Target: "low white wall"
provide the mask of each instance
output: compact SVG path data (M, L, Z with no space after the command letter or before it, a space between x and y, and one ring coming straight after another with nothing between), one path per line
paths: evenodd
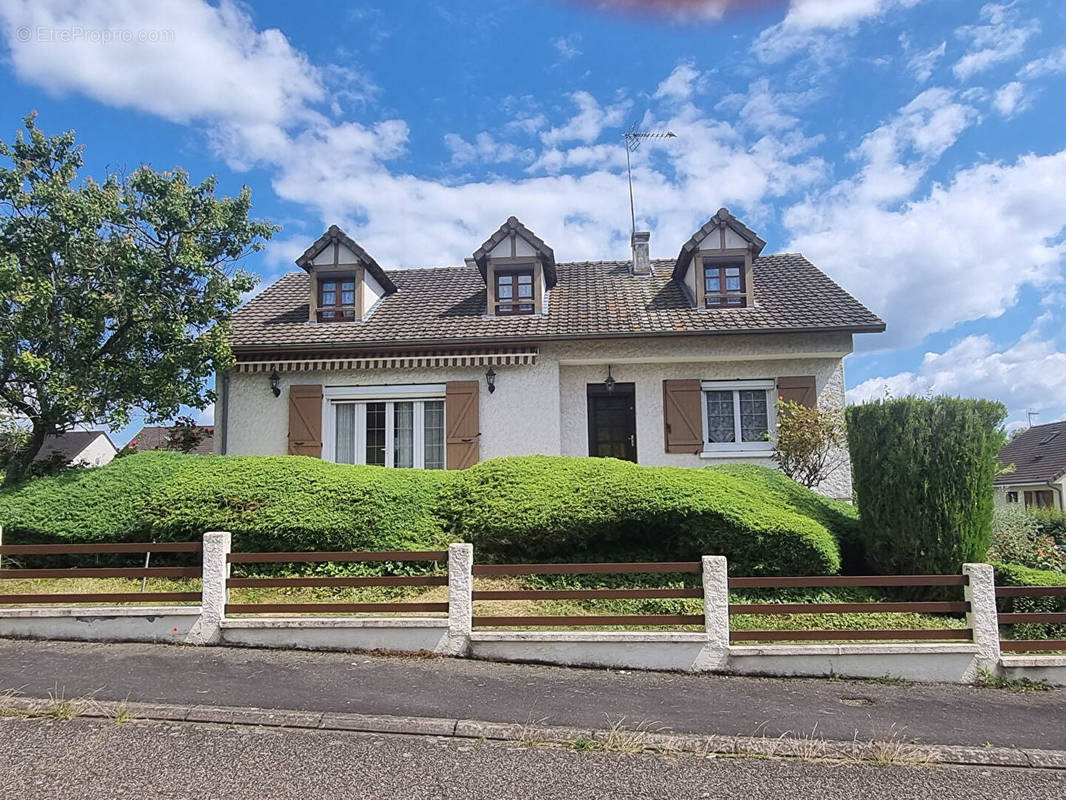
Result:
M196 643L202 609L192 606L170 606L166 607L74 607L62 608L54 607L0 609L0 637L53 640Z
M353 618L321 617L317 618L283 618L227 619L222 621L220 643L243 646L324 650L379 650L444 652L448 644L448 620L432 618Z
M1018 680L1027 679L1033 681L1040 681L1056 685L1066 685L1066 656L1045 654L1035 655L1005 655L1001 657L999 671L1001 676L1008 680Z
M470 657L487 660L543 663L570 666L682 671L705 671L720 660L720 650L709 643L705 633L639 633L577 631L573 632L501 632L473 633L470 638Z
M936 682L972 682L977 676L977 646L969 644L896 643L890 644L747 646L731 647L725 672L734 674L800 677L837 676L859 678L898 678L915 681Z

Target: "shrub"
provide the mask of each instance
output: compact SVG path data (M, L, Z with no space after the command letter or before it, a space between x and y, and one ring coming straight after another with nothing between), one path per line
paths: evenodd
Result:
M1035 569L1015 564L999 563L994 565L997 585L1020 586L1059 586L1066 585L1066 572ZM999 610L1019 613L1031 613L1066 612L1066 595L1042 597L1016 597L1001 602L1004 606ZM1010 637L1016 639L1066 639L1066 625L1024 623L1010 626Z
M1028 512L1039 524L1041 533L1053 538L1060 547L1066 547L1066 512L1053 508L1048 507L1044 508L1031 508Z
M811 518L829 530L836 540L841 554L844 572L850 574L862 574L868 571L863 557L858 509L852 504L830 498L807 489L777 470L750 464L729 464L708 467L704 469L739 477L762 491L764 498L775 505Z
M839 551L831 532L818 521L767 499L761 486L722 471L642 467L619 460L534 456L488 461L457 474L442 488L438 513L449 536L473 542L480 559L502 561L572 560L577 561L622 560L630 558L657 560L691 560L705 554L726 554L734 574L828 574L840 569Z
M808 489L817 486L836 471L847 466L846 436L843 415L839 409L826 410L781 400L778 404L778 419L774 441L772 459L783 473Z
M417 549L441 544L440 527L432 515L437 489L445 476L435 472L337 465L310 458L286 457L191 456L172 452L158 451L132 455L105 466L53 478L37 479L0 493L0 515L7 541L34 542L151 540L156 541L196 540L209 530L230 530L237 550Z
M930 399L911 397L848 407L846 416L856 495L861 517L861 537L869 566L880 573L956 573L964 561L983 561L990 541L993 504L993 482L997 468L996 456L1005 439L1001 426L1006 414L1003 404L982 400L940 397Z
M1060 551L1052 537L1044 533L1038 517L1016 506L995 509L992 526L993 534L987 556L989 560L1043 570L1066 571L1066 554Z

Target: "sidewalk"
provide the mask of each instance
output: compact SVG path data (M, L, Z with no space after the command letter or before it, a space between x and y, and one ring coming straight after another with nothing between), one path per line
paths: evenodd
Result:
M624 717L626 725L646 724L664 732L737 736L809 736L838 741L889 739L938 744L1066 750L1066 689L1022 694L954 685L895 684L837 680L785 679L589 670L439 658L384 657L361 654L117 644L0 640L0 690L41 698L56 692L70 698L91 695L98 700L296 710L308 712L411 716L602 729Z

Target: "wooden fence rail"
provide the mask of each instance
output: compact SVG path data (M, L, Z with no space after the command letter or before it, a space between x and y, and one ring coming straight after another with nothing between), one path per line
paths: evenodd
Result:
M1024 624L1047 624L1066 625L1066 613L1043 611L1021 612L998 612L998 621L1001 626ZM1000 640L1000 650L1008 652L1066 651L1066 639L1022 639L1004 638L1001 629ZM1017 598L1060 597L1066 596L1066 586L995 586L996 599Z

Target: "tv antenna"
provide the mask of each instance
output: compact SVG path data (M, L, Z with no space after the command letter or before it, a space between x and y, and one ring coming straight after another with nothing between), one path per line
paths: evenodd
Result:
M675 138L676 134L672 131L636 131L636 122L622 135L625 141L627 158L627 167L631 212L631 233L635 233L635 210L631 164L631 153L638 149L643 140L650 139L660 139Z
M1033 422L1034 417L1038 417L1040 412L1035 410L1028 410L1026 411L1028 422L1029 427L1033 427L1034 423Z

